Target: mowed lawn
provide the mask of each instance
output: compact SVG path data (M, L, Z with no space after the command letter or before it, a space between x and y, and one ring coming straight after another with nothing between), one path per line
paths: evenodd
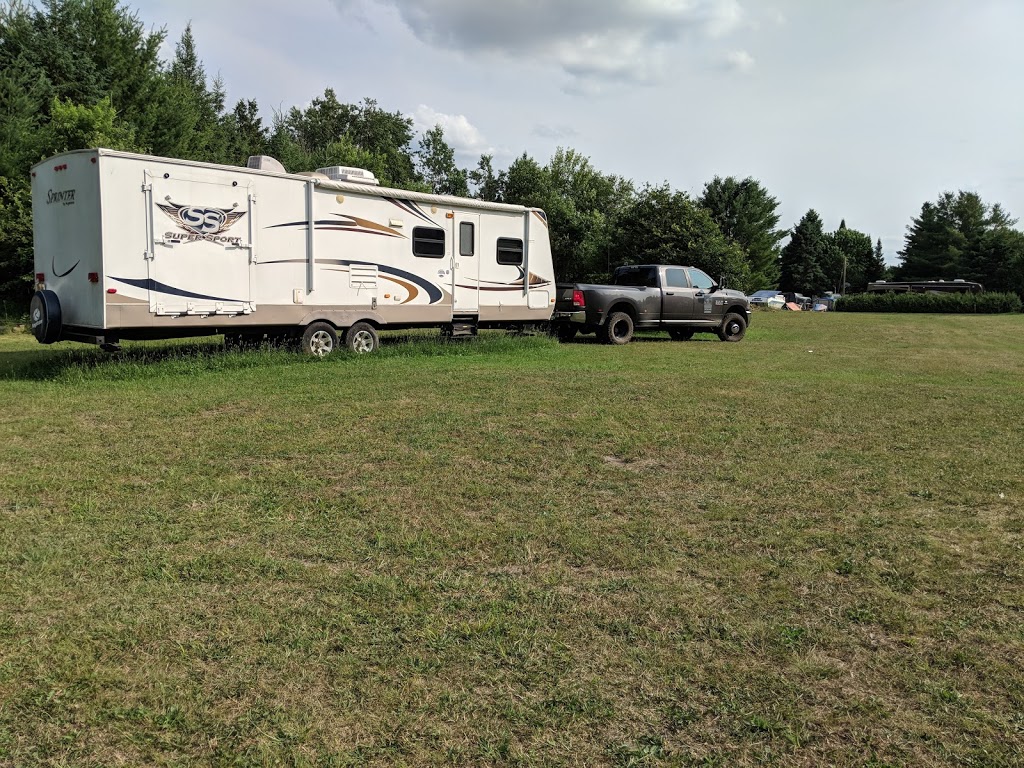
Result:
M115 359L74 344L45 349L25 334L0 336L0 766L142 765L1019 766L1024 762L1024 316L895 316L759 313L743 343L673 342L656 334L621 348L490 334L471 342L387 339L380 355L312 361L284 352L222 353L213 342L136 345Z

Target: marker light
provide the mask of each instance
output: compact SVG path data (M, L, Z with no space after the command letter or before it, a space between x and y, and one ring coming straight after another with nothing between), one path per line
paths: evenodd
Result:
M89 282L94 283L99 283L99 276L97 272L88 272L88 278Z

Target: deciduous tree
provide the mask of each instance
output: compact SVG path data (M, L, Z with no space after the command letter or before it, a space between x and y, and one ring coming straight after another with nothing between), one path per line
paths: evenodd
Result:
M699 203L708 210L724 235L740 245L748 264L751 284L757 288L768 288L777 286L779 275L780 242L788 232L777 228L779 219L777 199L769 194L760 182L750 177L741 180L731 177L716 177L706 184Z
M469 196L467 172L457 166L453 149L445 140L442 126L438 124L426 132L420 141L420 147L416 154L418 171L432 193L461 196Z
M672 190L667 183L659 186L648 186L639 191L618 222L614 250L618 262L627 264L648 263L691 265L702 269L716 279L725 276L729 286L741 290L750 290L749 266L739 245L723 234L707 209L695 202L684 192Z

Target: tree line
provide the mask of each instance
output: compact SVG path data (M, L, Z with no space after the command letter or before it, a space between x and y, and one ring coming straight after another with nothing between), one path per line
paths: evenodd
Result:
M809 294L863 290L868 282L886 277L977 279L992 289L1024 292L1024 236L998 204L988 205L972 192L948 193L925 205L910 225L898 268L887 270L880 241L843 224L834 232L825 231L820 216L811 209L790 229L780 228L779 201L754 178L714 177L696 197L665 183L638 185L623 177L598 171L588 158L570 148L559 148L544 164L524 153L503 169L495 169L493 155L481 155L475 168L460 168L439 124L417 136L411 117L384 109L372 98L345 104L330 87L306 105L276 112L270 125L264 124L257 101L243 98L228 108L224 82L206 74L190 28L186 28L169 63L158 58L166 31L147 31L136 13L116 0L46 0L41 4L4 0L0 8L0 294L15 301L27 300L32 284L32 236L29 167L39 160L64 151L98 146L213 163L244 165L250 155L272 154L291 172L342 164L369 169L384 186L541 207L548 215L556 274L560 280L603 280L617 265L646 262L692 264L744 291L772 288Z

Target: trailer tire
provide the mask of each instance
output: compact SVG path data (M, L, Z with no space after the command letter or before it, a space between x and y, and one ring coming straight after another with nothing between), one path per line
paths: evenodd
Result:
M39 290L33 296L30 303L30 322L32 333L40 343L50 344L60 340L62 321L62 314L59 300L55 292L48 290Z
M375 328L367 322L359 322L350 327L345 334L345 343L349 350L357 354L366 354L375 351L379 346L379 337Z
M604 341L609 344L620 345L627 344L632 340L634 333L634 324L631 316L625 312L614 312L609 317L607 322L603 328L604 334Z
M304 354L322 358L332 353L338 347L338 337L334 327L325 322L314 322L305 328L301 337L301 349Z
M731 342L739 342L744 337L747 325L745 319L740 315L736 313L729 313L725 317L718 331L718 336L722 341Z

